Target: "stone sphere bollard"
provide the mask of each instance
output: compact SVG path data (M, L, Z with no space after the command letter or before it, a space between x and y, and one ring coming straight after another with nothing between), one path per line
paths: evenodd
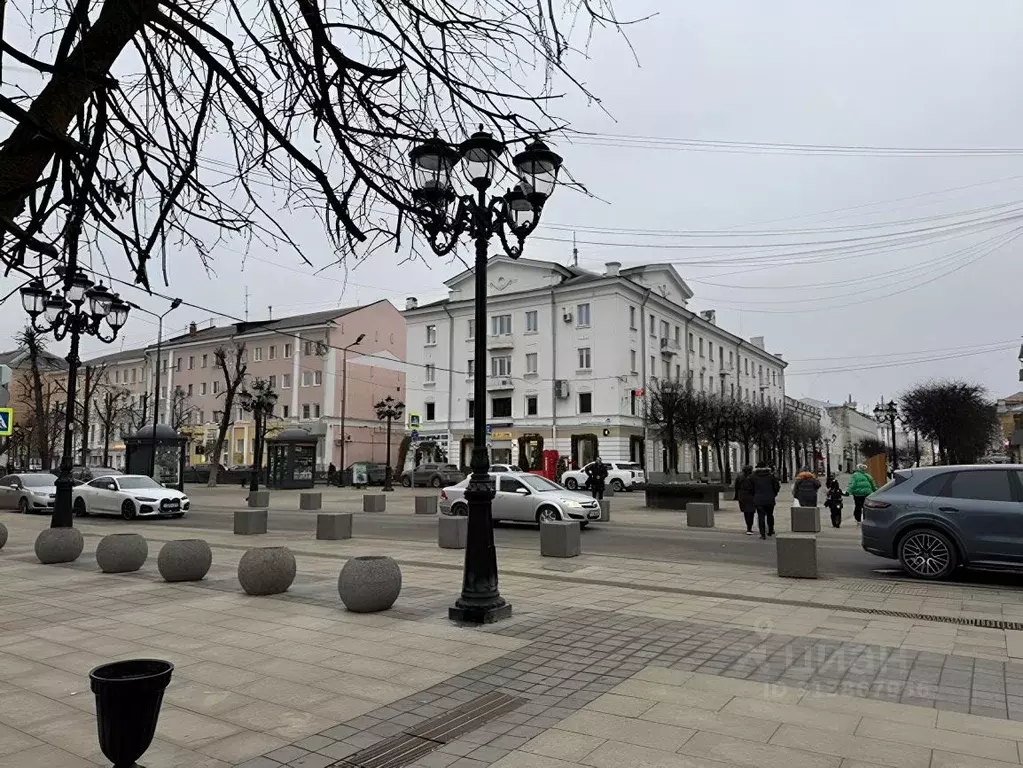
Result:
M198 539L178 540L167 542L161 549L158 556L158 570L165 581L170 582L197 581L202 580L208 572L212 563L212 550L206 541Z
M78 529L71 527L63 528L47 528L42 530L37 537L34 546L36 557L44 564L55 564L72 562L78 559L84 548L84 538Z
M340 572L338 582L338 593L348 611L363 613L376 612L386 610L392 606L400 594L402 579L400 568L392 558L381 556L362 556L349 559Z
M295 557L287 547L250 548L242 557L238 566L238 579L244 591L249 595L260 596L284 593L293 582L297 570Z
M136 533L115 533L104 537L97 546L95 556L101 571L105 573L124 573L138 571L145 562L148 556L148 546L145 538Z
M0 523L0 549L2 549L6 544L8 540L8 530L6 526Z

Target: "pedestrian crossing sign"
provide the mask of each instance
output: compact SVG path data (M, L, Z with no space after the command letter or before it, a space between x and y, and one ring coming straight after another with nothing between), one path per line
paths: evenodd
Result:
M14 411L10 408L0 408L0 437L5 436L11 436L13 432L14 416Z

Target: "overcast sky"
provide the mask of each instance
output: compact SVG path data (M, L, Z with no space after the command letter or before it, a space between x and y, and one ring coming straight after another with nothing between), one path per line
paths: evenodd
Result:
M1023 77L1018 42L1023 32L1023 4L1013 0L973 3L944 0L692 0L681 2L630 0L618 4L624 14L658 13L656 18L627 30L639 64L615 34L596 35L587 60L576 56L575 71L601 99L610 116L579 99L569 99L559 111L578 129L601 137L557 145L574 177L585 183L597 199L561 190L546 208L544 228L527 245L527 256L569 263L575 227L582 267L600 270L604 262L674 262L696 293L693 309L717 308L719 324L745 337L765 335L769 349L789 359L788 394L840 401L851 395L865 409L918 381L938 376L980 380L996 398L1016 391L1020 277L1017 202L1023 194L1023 152L993 154L818 151L691 145L626 137L782 144L930 149L1023 148ZM247 288L249 318L278 316L387 298L402 307L405 295L427 300L444 296L442 282L463 268L446 260L395 267L397 255L378 251L346 276L339 268L318 275L288 254L252 250L244 265L241 249L214 251L217 274L208 278L189 257L169 264L170 293L229 314L244 316ZM0 346L7 347L26 316L14 301L0 307ZM323 240L310 226L293 233L314 265L329 263ZM154 341L156 327L137 315L121 333L126 347ZM168 333L210 316L183 306L167 317ZM166 307L128 288L124 295L156 311ZM923 231L916 239L864 240L878 235ZM90 340L85 349L93 353L113 350ZM657 236L612 230L659 230ZM779 266L796 253L803 264ZM725 229L754 233L724 238ZM764 230L798 230L766 236Z

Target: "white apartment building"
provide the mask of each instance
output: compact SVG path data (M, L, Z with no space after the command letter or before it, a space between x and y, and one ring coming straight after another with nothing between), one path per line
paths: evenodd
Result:
M489 260L487 328L474 328L474 273L469 269L447 281L448 299L420 306L414 297L407 301L408 414L419 419L419 439L438 442L452 463L468 464L471 448L474 375L487 376L486 416L490 430L493 462L519 462L520 446L529 452L554 449L580 466L598 454L608 460L633 460L656 472L664 468L665 451L651 439L644 421L644 389L654 377L690 378L701 391L779 405L784 401L784 360L765 351L762 338L743 339L717 326L713 310L698 315L685 306L694 293L670 264L655 264L626 268L611 261L603 274L549 262L498 256ZM473 370L474 333L486 333L488 357L486 371ZM684 446L682 469L692 468L691 448Z

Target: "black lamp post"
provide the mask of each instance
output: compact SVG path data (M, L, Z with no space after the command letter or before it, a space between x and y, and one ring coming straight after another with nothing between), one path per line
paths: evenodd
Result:
M891 434L892 456L892 470L899 469L898 464L896 437L896 420L898 416L898 409L896 404L893 400L886 403L882 402L875 407L874 412L875 419L880 423L889 425Z
M511 606L500 595L491 513L495 493L486 445L486 363L487 265L489 241L496 233L507 255L514 259L521 256L525 238L535 230L545 203L555 187L562 158L537 139L511 159L519 180L507 193L488 196L488 189L498 181L499 163L506 150L505 144L481 128L456 149L436 137L413 149L410 158L417 187L416 197L418 219L435 253L442 256L454 249L462 233L467 233L475 245L474 432L470 479L464 496L469 509L467 541L461 595L449 612L451 620L485 624L511 616ZM459 195L452 189L452 171L460 162L474 193Z
M386 421L386 466L384 491L393 491L391 459L391 427L392 421L402 418L405 406L403 402L396 400L388 395L384 400L376 403L374 407L379 420Z
M35 280L20 290L24 308L30 317L33 328L42 333L51 333L58 342L70 335L70 349L65 359L69 365L62 456L56 484L56 497L51 522L51 528L69 528L73 526L72 498L73 425L76 396L80 338L82 334L93 336L106 343L112 342L127 320L130 306L102 284L95 284L81 271L59 270L63 282L61 293L51 293L40 280ZM104 319L110 335L103 330Z
M826 477L830 477L832 473L830 457L830 451L833 444L837 439L837 433L831 432L829 436L827 432L824 439L825 447L826 469Z

